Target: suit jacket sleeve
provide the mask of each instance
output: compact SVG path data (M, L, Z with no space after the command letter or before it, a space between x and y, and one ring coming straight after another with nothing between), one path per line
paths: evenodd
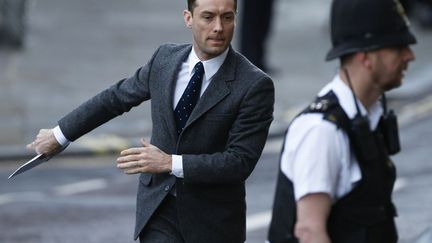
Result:
M267 138L269 128L273 118L274 92L274 88L272 80L267 76L263 76L259 80L249 87L240 104L238 113L229 132L228 139L224 151L210 154L201 154L197 155L191 154L187 154L183 155L183 161L184 179L185 183L235 183L244 182L253 170L261 154Z
M126 79L121 80L107 89L101 92L81 105L77 108L62 118L58 123L63 133L68 140L73 141L115 117L127 112L133 107L138 105L144 101L150 99L149 82L149 77L153 62L159 50L158 49L147 64L136 71L134 75Z

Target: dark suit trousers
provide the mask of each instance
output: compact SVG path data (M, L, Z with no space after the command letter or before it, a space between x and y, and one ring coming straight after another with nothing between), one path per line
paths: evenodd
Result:
M241 26L240 47L241 53L247 57L253 64L265 71L267 71L265 60L265 43L270 32L272 19L273 0L243 0L243 13Z
M169 194L167 196L159 206L146 225L139 235L140 243L164 243L168 242L173 243L183 243L185 242L181 234L179 224L177 213L176 201L175 197Z

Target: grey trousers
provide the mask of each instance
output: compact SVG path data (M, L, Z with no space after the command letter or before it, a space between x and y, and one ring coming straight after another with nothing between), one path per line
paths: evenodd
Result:
M185 243L180 230L177 214L176 199L170 193L163 201L159 207L155 212L139 235L140 243Z

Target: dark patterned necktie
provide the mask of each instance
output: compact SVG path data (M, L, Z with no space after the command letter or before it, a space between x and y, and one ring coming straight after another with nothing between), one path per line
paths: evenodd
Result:
M203 74L204 76L204 70L202 62L198 62L194 68L194 73L189 82L174 111L176 120L177 131L179 135L181 133L186 123L200 96Z

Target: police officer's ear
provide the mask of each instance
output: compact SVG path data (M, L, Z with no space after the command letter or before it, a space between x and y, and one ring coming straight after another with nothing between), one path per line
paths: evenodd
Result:
M372 54L371 52L363 51L364 52L360 52L356 53L356 57L357 59L362 65L364 67L367 69L371 69L372 67Z

